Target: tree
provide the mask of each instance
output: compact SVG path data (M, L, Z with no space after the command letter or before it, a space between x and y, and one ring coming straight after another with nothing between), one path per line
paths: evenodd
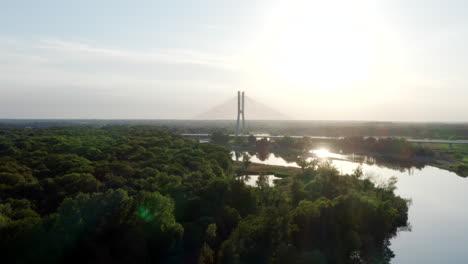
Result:
M320 161L317 159L313 159L309 161L305 158L301 156L297 158L296 162L301 169L303 174L305 173L306 169L310 169L315 170Z
M299 156L296 162L297 164L301 169L303 174L305 171L305 169L309 166L309 162L303 157L301 155L300 158Z
M253 135L249 135L248 140L249 145L251 145L255 146L257 140L255 136Z
M353 172L352 176L356 178L356 179L360 179L364 174L363 173L363 169L362 165L359 165Z
M200 255L198 260L198 264L210 264L214 263L214 252L207 243L204 243L200 251Z
M214 131L211 135L211 141L216 144L221 145L226 145L229 141L229 135L226 133L222 131L218 130L219 131Z
M246 154L248 153L243 153L242 155L243 159L243 161L242 159L244 169L246 169L250 166L251 162L251 158L250 155Z

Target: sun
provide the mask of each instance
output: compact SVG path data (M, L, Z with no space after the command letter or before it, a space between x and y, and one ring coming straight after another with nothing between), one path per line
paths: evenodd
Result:
M332 90L349 88L361 81L366 80L370 74L374 57L375 35L376 25L370 23L372 14L366 1L338 1L288 0L279 3L269 15L266 23L256 45L256 58L259 62L261 68L267 71L284 83L301 87L320 90Z

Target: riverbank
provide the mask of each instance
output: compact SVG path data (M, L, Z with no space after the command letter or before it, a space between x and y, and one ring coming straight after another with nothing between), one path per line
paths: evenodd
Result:
M429 165L453 172L462 177L468 177L468 145L430 144L423 146L428 149L433 154L429 155L417 155L405 158L400 155L376 152L364 151L355 152L354 154L364 156L378 158L381 163L392 162L400 165L413 166L418 168L425 165ZM300 155L305 153L294 149L277 149L272 152L285 156L293 154ZM234 151L245 151L254 152L257 150L252 147L236 147ZM264 164L262 164L263 166L258 165L252 171L271 172L271 170L267 168L263 168ZM279 174L286 173L288 176L290 172L288 169L280 168L272 168L273 171L280 170ZM335 151L337 150L336 146L329 144L327 147ZM412 143L412 145L417 145L416 143ZM316 144L316 146L321 146L320 144ZM242 164L238 166L241 168Z
M433 161L428 164L454 172L458 175L464 177L468 177L468 145L461 145L439 144L434 144L426 147L430 149L435 153L435 157Z
M468 159L464 157L465 161L464 163L462 158L456 158L458 156L445 151L438 150L434 152L434 156L415 156L410 158L404 159L396 155L382 153L368 152L359 152L353 154L364 156L368 156L381 159L380 163L383 163L382 159L391 162L399 162L400 165L405 164L408 166L413 166L418 168L423 166L428 165L453 172L462 177L468 177Z

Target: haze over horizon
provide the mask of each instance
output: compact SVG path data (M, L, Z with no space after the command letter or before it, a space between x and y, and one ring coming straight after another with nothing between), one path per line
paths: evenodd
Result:
M0 118L109 119L192 119L236 95L236 91L242 90L251 98L295 120L349 120L468 122L468 87L468 50L468 18L465 14L468 3L460 0L443 1L429 0L403 1L288 0L226 1L90 1L19 1L3 2L0 17Z

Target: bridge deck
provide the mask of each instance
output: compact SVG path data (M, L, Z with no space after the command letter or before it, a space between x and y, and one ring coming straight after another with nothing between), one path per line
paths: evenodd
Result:
M408 142L413 143L434 144L468 144L468 140L439 140L417 139L407 139ZM308 137L312 139L321 139L328 140L344 138L342 137L336 137L314 136L289 136L292 138L299 138ZM190 137L205 138L210 137L210 134L201 134L185 133L180 135ZM258 138L264 138L262 137L271 138L281 138L285 136L283 135L252 135ZM241 137L248 137L251 135L238 135ZM235 137L234 133L229 135L231 137Z

